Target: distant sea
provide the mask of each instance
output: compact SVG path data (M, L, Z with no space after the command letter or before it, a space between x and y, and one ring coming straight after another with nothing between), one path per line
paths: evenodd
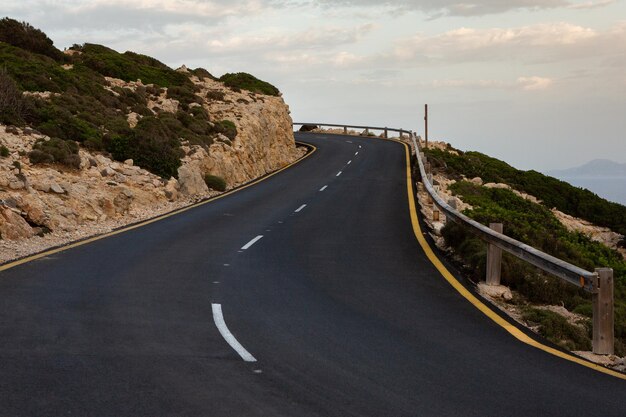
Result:
M605 177L595 176L593 177L558 177L562 180L576 186L585 188L606 199L612 201L625 205L626 205L626 177Z

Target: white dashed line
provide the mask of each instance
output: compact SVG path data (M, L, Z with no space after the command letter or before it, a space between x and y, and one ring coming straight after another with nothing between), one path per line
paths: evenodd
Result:
M213 302L212 307L214 322L220 333L228 344L235 350L244 361L249 362L256 362L256 360L236 339L229 330L225 323L224 318L222 313L221 304L214 304Z
M339 171L336 175L337 177L341 175L342 173L342 171Z
M346 143L348 143L352 144L354 142L350 141L346 141Z
M355 151L355 156L359 154L358 150L356 153Z
M361 149L361 145L359 145L359 149Z
M304 208L308 205L304 204L300 207L293 212L297 213L304 209Z
M249 248L262 238L263 238L263 235L258 235L258 236L254 238L242 247L241 250L246 250Z
M347 163L348 165L352 163L352 160L349 160Z
M320 192L325 190L325 188L326 190L328 186L326 185L324 186L319 190Z

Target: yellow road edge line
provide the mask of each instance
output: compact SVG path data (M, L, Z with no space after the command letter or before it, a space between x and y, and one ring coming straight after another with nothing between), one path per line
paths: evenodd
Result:
M48 250L13 261L0 266L0 272L48 256L80 246L84 245L138 228L143 227L156 222L179 214L192 209L215 201L240 191L257 184L293 166L309 157L317 151L317 147L310 144L296 141L296 144L304 145L310 148L309 152L291 163L277 170L265 175L246 184L216 196L207 199L156 217L142 221L132 225L123 227L119 229L72 243L53 249Z
M406 156L406 174L408 203L412 226L414 234L420 245L428 258L447 282L462 296L485 315L501 327L518 340L528 345L563 359L620 379L626 380L626 375L579 357L561 351L546 345L530 337L515 326L500 316L463 286L460 282L443 264L435 254L422 233L418 218L413 188L410 161L410 153L409 146L405 143L394 139L390 139L404 145Z

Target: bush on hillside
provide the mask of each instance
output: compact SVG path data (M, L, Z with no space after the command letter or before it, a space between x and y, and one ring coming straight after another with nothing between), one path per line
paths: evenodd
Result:
M228 87L236 91L240 89L247 90L255 93L273 96L277 96L281 93L276 87L269 83L261 80L247 73L239 72L241 73L228 73L223 75L219 80L223 82Z
M34 164L51 163L56 163L77 169L80 168L81 161L78 152L78 145L76 142L72 141L57 139L51 139L49 140L38 140L33 147L33 150L28 154L30 162Z
M180 159L183 155L178 137L171 132L166 123L158 117L151 116L140 119L136 128L125 133L110 134L105 137L105 146L116 160L132 159L138 165L163 178L177 177L177 171L181 164Z
M236 138L237 134L237 128L233 121L227 120L223 120L215 123L215 127L217 131L227 137L232 141Z
M0 20L0 41L23 49L34 53L47 56L57 61L61 61L64 57L63 53L53 46L53 42L49 39L45 33L25 22L20 22L10 18L6 17Z
M121 54L114 50L100 45L87 43L81 46L76 46L72 47L83 54L74 56L74 60L105 76L121 79L125 81L136 81L140 78L144 84L154 84L161 87L182 86L187 86L193 89L193 84L185 74L177 72L159 61L153 58L131 52L126 52Z
M0 69L0 123L9 124L21 124L24 107L22 97L22 93L13 79L4 69Z
M226 182L222 177L209 174L206 174L204 180L209 189L211 189L222 192L226 190L227 186Z
M2 157L4 158L9 156L10 155L10 151L9 150L5 145L1 145L0 148L0 157Z
M207 78L213 80L217 80L217 78L213 76L210 72L203 68L200 67L193 70L189 70L190 73L196 76L201 79Z

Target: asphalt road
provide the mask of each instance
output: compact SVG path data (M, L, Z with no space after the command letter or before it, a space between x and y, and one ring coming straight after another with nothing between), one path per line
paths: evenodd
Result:
M548 354L520 342L472 306L447 283L427 259L412 231L407 202L404 147L394 142L362 138L306 134L298 138L319 147L315 153L298 164L254 186L164 220L0 272L0 416L540 416L626 416L626 382ZM225 325L239 344L239 353L228 344L214 317L216 309L222 312Z

